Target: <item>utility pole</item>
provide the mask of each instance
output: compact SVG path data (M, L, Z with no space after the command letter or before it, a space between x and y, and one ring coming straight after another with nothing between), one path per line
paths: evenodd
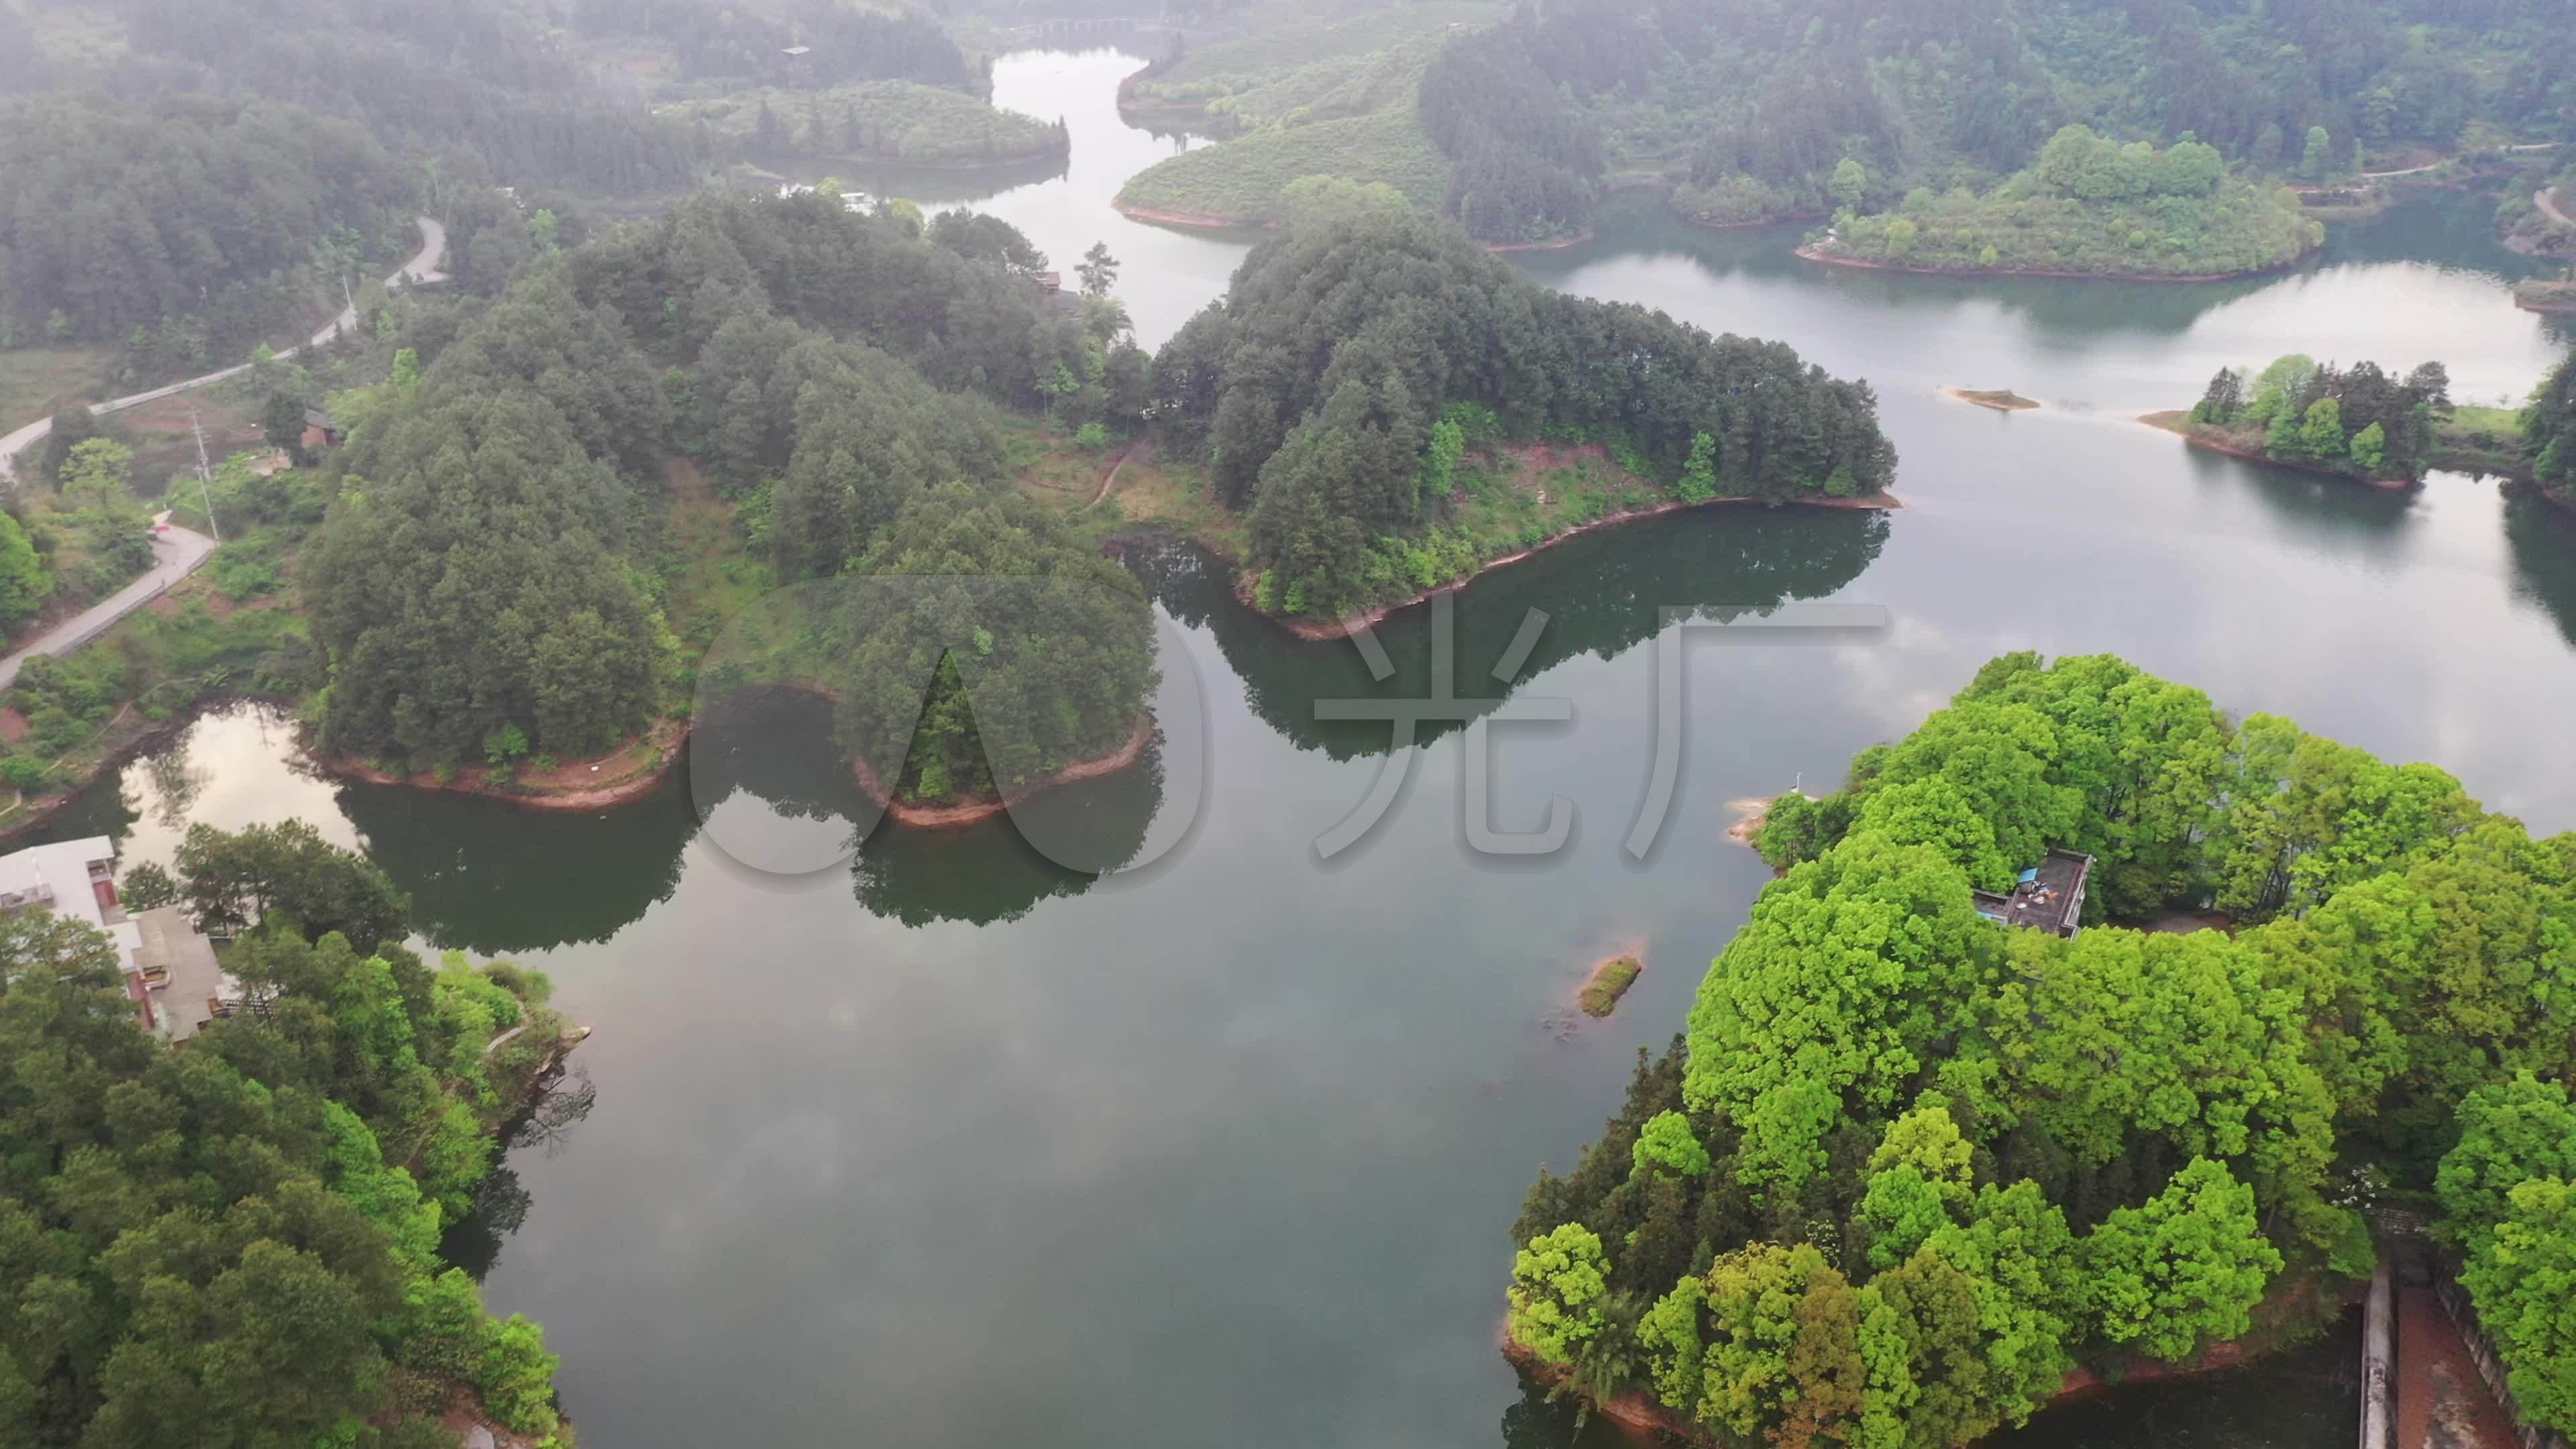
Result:
M210 465L198 410L192 405L190 409L191 423L198 453L201 494L213 540L218 546L221 542L220 530L211 501L210 484Z

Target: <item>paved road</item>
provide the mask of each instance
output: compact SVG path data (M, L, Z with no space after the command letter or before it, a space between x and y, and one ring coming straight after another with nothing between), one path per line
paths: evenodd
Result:
M388 287L398 282L417 285L445 279L439 268L445 258L446 240L443 226L434 218L419 216L415 219L423 238L423 248L412 260L386 280ZM252 364L244 363L219 371L94 405L93 413L106 414L170 396L247 372ZM0 481L13 481L14 457L22 450L44 438L50 430L51 417L37 420L0 437ZM313 336L312 343L318 347L328 344L343 330L356 325L355 308L346 308Z
M20 650L0 659L0 691L13 686L24 660L34 654L61 655L78 648L150 602L198 568L216 547L210 538L173 524L154 534L155 566L107 599L44 634Z
M2361 178L2372 181L2423 173L2439 169L2448 165L2457 158L2445 157L2434 162L2407 168L2384 171L2366 171L2358 173ZM2555 142L2540 142L2504 146L2502 150L2509 153L2528 152L2550 149L2561 143Z

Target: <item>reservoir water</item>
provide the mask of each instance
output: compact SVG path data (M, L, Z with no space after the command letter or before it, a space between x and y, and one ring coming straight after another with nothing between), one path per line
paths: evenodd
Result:
M1613 1107L1638 1048L1661 1048L1768 873L1726 834L1735 800L1833 783L1855 749L1905 733L1999 651L2106 652L2395 759L2430 759L2544 833L2576 827L2576 518L2465 476L2390 495L2189 450L2130 417L2192 401L2213 369L2299 351L2344 362L2446 362L2464 402L2520 397L2576 338L2511 304L2480 200L2461 197L2340 231L2322 262L2290 275L2211 287L1949 280L1820 269L1789 256L1794 231L1699 232L1640 208L1579 249L1518 259L1549 284L1791 344L1835 372L1868 377L1902 458L1896 514L1714 508L1593 534L1478 582L1456 604L1459 693L1486 710L1507 692L1488 673L1533 609L1548 616L1509 697L1571 701L1570 720L1433 726L1385 823L1329 862L1314 847L1388 768L1385 727L1318 723L1316 699L1420 692L1435 618L1417 609L1381 629L1397 675L1379 686L1350 644L1305 644L1235 606L1208 558L1169 541L1127 551L1169 621L1165 675L1197 693L1201 730L1064 799L1101 837L1170 845L1151 865L1095 881L1039 860L1006 822L938 835L880 830L851 868L788 881L748 871L701 833L686 779L625 808L577 816L317 779L296 769L285 725L246 708L205 718L47 828L118 834L127 860L168 860L187 824L306 818L371 854L411 893L426 942L540 965L594 1036L579 1054L598 1104L559 1143L512 1153L519 1222L487 1244L492 1305L543 1320L586 1444L624 1449L713 1444L958 1446L1561 1449L1578 1441L1571 1412L1530 1396L1495 1350L1511 1218L1540 1163L1566 1168ZM1107 205L1123 177L1182 143L1124 126L1112 96L1134 55L1102 50L1006 57L995 99L1071 126L1067 172L947 187L1025 228L1061 265L1105 239L1149 346L1216 295L1249 243L1129 223ZM2035 1420L2017 1446L2316 1446L2350 1442L2348 1337L2225 1378L2127 1390ZM733 832L809 832L847 797L817 727L782 705L773 748L691 760ZM1640 861L1622 851L1653 758L1658 635L1682 628L1683 772L1660 842ZM1545 858L1480 856L1462 842L1467 750L1489 749L1496 828L1535 830L1553 795L1573 802L1571 841ZM1883 608L1881 631L1689 631L1667 607L1725 616L1795 600ZM1590 961L1633 945L1648 969L1612 1019L1577 1022L1570 999ZM2003 416L1945 399L1943 385L2017 388L2044 409Z

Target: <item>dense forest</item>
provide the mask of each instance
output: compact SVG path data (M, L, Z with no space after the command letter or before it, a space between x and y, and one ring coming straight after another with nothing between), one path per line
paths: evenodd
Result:
M1471 568L1481 559L1446 559L1425 579L1410 556L1424 533L1446 522L1466 487L1457 464L1478 436L1596 445L1667 498L1855 496L1884 489L1895 467L1867 384L1834 380L1781 344L1710 335L1648 309L1573 298L1535 284L1487 253L1453 223L1361 200L1324 209L1247 258L1222 302L1193 317L1157 357L1156 420L1174 445L1207 453L1221 500L1250 514L1254 563L1285 612L1328 614L1402 595Z
M1279 52L1265 70L1242 60L1200 83L1265 126L1281 125L1291 99L1315 97L1312 120L1353 115L1357 104L1433 138L1453 174L1442 204L1487 242L1541 241L1583 231L1595 199L1612 185L1668 192L1684 214L1716 224L1887 210L1914 190L1986 192L2035 163L2046 140L2069 124L2085 124L2121 143L2196 140L2216 147L2230 171L2321 180L2372 157L2493 141L2567 138L2576 116L2576 41L2556 0L2500 0L2461 7L2422 0L2313 0L2257 6L2046 0L2000 8L1927 0L1896 6L1817 0L1750 8L1700 0L1609 0L1608 4L1461 15L1446 46L1421 72L1418 116L1369 81L1418 64L1391 31L1376 51L1355 56L1305 40L1322 22L1302 11L1265 27ZM1191 166L1190 191L1213 195L1244 190L1227 171L1265 158L1220 147ZM1310 156L1319 172L1366 181L1375 156L1357 146ZM1869 178L1859 198L1838 197L1833 181L1846 160ZM1165 100L1199 93L1157 76L1138 88ZM1360 35L1374 22L1364 15L1343 22Z
M702 195L662 221L615 230L572 252L534 262L336 454L342 489L304 573L305 596L333 670L321 717L326 749L420 769L547 764L596 751L686 704L693 657L712 640L673 635L652 567L675 455L737 500L746 542L775 583L918 574L1028 573L1103 583L1102 564L1052 516L1014 499L997 406L1050 414L1058 424L1137 423L1146 408L1146 359L1127 337L1124 313L1105 293L1072 300L1048 294L1028 274L1046 259L992 218L851 213L836 194L778 198ZM1100 653L1064 711L992 728L1013 738L986 774L963 699L1043 698L1036 680L1081 656L1015 598L977 620L938 611L979 665L942 673L922 751L904 768L880 739L880 709L920 718L923 687L865 641L908 650L922 640L853 607L833 649L769 664L838 693L853 750L923 797L1009 786L1126 738L1149 680L1147 617L1110 609L1085 635Z
M2422 363L2401 379L2366 361L2343 369L2298 354L2277 359L2261 371L2221 369L2188 415L2188 423L2229 443L2285 463L2354 475L2368 481L2421 479L2439 420L2453 409L2447 370L2439 362Z
M2576 835L2538 842L2429 765L2392 766L2265 714L2234 724L2202 695L2106 657L2041 660L2004 656L1903 742L1863 752L1838 795L1777 801L1758 843L1782 871L1702 984L1685 1041L1640 1068L1624 1108L1570 1176L1540 1175L1516 1226L1510 1326L1517 1345L1596 1397L1636 1390L1727 1442L1958 1445L2025 1418L2080 1364L2114 1371L2137 1355L2173 1363L2259 1328L2277 1336L2375 1259L2361 1204L2381 1195L2439 1202L2438 1231L2467 1255L2466 1280L2533 1423L2576 1428L2576 1341L2561 1311L2576 1235L2569 1197L2566 1006L2576 991ZM1970 890L2000 889L2052 847L2096 857L2087 921L2145 921L2171 909L2226 911L2238 929L2176 933L2097 923L2070 939L1986 920Z
M1001 109L963 93L897 79L799 92L769 89L665 106L663 112L704 125L710 132L766 161L794 155L859 158L918 165L971 166L1067 155L1070 141L1063 124Z
M90 342L122 346L140 367L208 367L237 357L257 338L298 320L326 282L333 293L375 255L418 245L410 221L411 179L363 129L265 101L174 96L140 107L100 99L0 101L0 347Z
M2194 277L2260 271L2294 262L2323 243L2324 225L2305 216L2294 192L2230 175L2217 148L2189 139L2160 150L2143 141L2121 146L2081 125L2063 128L2043 147L2036 163L1982 196L1958 187L1943 195L1917 187L1892 211L1862 216L1852 210L1871 189L1867 168L1846 159L1827 185L1844 208L1811 255L1928 270L2000 270L2090 275Z
M461 1394L531 1442L570 1445L552 1397L553 1360L533 1323L491 1320L470 1277L440 1261L441 1232L474 1208L492 1171L496 1127L526 1110L562 1030L543 976L503 963L425 962L403 947L407 904L372 865L293 822L233 835L195 826L171 871L139 866L129 879L138 907L173 899L206 925L243 931L225 966L265 1009L211 1022L181 1053L136 1027L114 943L84 923L35 910L0 917L0 1107L0 1441L16 1445L127 1449L213 1443L429 1449L457 1442L439 1421ZM494 1051L492 1039L519 1026L532 1028Z
M2523 442L2535 480L2556 498L2576 506L2576 356L2556 367L2538 390L2521 416Z

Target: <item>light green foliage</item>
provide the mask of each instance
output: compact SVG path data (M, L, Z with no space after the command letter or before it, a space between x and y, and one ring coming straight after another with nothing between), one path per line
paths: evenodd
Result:
M1549 1363L1572 1364L1601 1327L1606 1266L1598 1236L1579 1224L1568 1223L1533 1241L1516 1256L1509 1295L1509 1330L1514 1340Z
M1901 1446L1963 1444L2030 1415L2081 1356L2099 1371L2138 1351L2177 1361L2247 1332L2278 1274L2365 1275L2376 1254L2345 1183L2440 1192L2442 1232L2484 1276L2476 1289L2517 1327L2507 1363L2548 1403L2570 1374L2565 1199L2576 1118L2561 1083L2576 1065L2563 1024L2576 999L2576 836L2536 843L2516 821L2486 815L2439 769L2389 765L2261 714L2234 726L2205 697L2104 657L2043 660L1999 657L1912 737L1862 752L1837 796L1778 801L1764 842L1786 866L1704 981L1683 1051L1640 1067L1625 1108L1570 1178L1541 1177L1523 1220L1632 1227L1607 1277L1607 1301L1651 1307L1607 1314L1591 1363L1620 1363L1615 1338L1633 1333L1632 1383L1723 1437ZM2140 915L2215 899L2247 924L2237 932L2148 933L2095 924L2072 939L1985 923L1966 910L1968 845L2004 836L2094 853L2096 896ZM1705 1174L1647 1173L1664 1115L1684 1111L1712 1161ZM1687 1254L1665 1240L1686 1214L1699 1239Z
M2480 1319L2509 1367L2508 1386L2526 1421L2538 1427L2561 1431L2576 1430L2576 1189L2567 1178L2552 1176L2528 1179L2510 1191L2507 1214L2495 1225L2491 1243L2463 1269L2462 1280L2477 1305Z
M2349 455L2348 441L2342 424L2340 404L2334 397L2318 398L2308 409L2300 427L2298 450L2300 455L2324 461L2339 461Z
M1128 179L1119 193L1127 205L1214 220L1254 224L1287 219L1293 214L1286 196L1291 185L1306 177L1327 176L1369 187L1383 184L1424 209L1439 209L1449 196L1448 168L1410 104L1381 111L1294 127L1262 129L1230 141L1177 154Z
M1900 846L1866 833L1789 872L1757 901L1747 925L1709 971L1690 1021L1691 1056L1686 1090L1696 1110L1724 1109L1745 1133L1738 1172L1747 1179L1795 1187L1821 1166L1820 1138L1842 1114L1846 1094L1863 1105L1884 1105L1923 1064L1918 1045L1940 1035L1987 974L1996 949L1992 929L1974 912L1967 883L1957 868L1928 846Z
M2080 1252L2088 1302L2098 1332L2113 1343L2130 1344L2167 1361L2184 1362L2204 1343L2239 1337L2251 1326L2251 1310L2284 1260L2260 1232L2253 1188L2237 1182L2222 1163L2197 1156L2164 1190L2140 1208L2120 1208L2084 1239Z
M1649 1120L1639 1135L1633 1150L1635 1171L1642 1173L1660 1167L1690 1178L1700 1177L1710 1169L1711 1158L1706 1146L1699 1141L1685 1116L1678 1112L1666 1111Z
M2351 436L2348 447L2350 459L2355 465L2372 474L2376 475L2386 468L2388 460L2386 434L2382 424L2374 422Z
M1077 429L1074 440L1076 445L1089 451L1098 452L1106 450L1108 442L1107 431L1097 422L1086 422Z
M11 628L37 611L54 589L54 579L37 554L27 534L15 518L0 513L0 629Z
M49 1063L47 1073L12 1072L0 1087L0 1137L14 1146L0 1195L0 1440L136 1448L181 1444L300 1445L378 1443L364 1425L390 1415L389 1372L396 1365L483 1390L525 1430L551 1430L551 1365L526 1324L492 1325L468 1280L435 1258L442 1213L383 1146L438 1112L450 1085L418 1062L419 1048L443 1055L438 1014L423 1015L427 976L405 953L361 959L336 935L316 944L273 930L241 941L226 963L274 1004L269 1015L211 1022L182 1053L135 1029L110 939L68 918L33 912L0 917L0 1060ZM384 1433L388 1447L430 1443L416 1424ZM44 1364L42 1400L24 1391L29 1360ZM475 1134L489 1145L489 1124L468 1112Z
M1827 186L1827 192L1837 207L1857 212L1868 187L1869 177L1866 168L1854 157L1844 156L1836 165Z
M2300 174L2308 180L2323 180L2331 169L2332 162L2330 134L2322 125L2312 125L2307 131L2299 167Z
M1836 246L1854 256L1900 258L1915 266L2123 275L2177 275L2257 270L2286 263L2319 243L2322 226L2302 215L2294 195L2229 177L2215 148L2185 140L2161 152L2140 142L2124 147L2080 125L2062 128L2042 149L2034 165L1983 196L1962 191L1911 194L1901 211L1851 218L1842 224Z
M2436 1230L2473 1260L2485 1257L2497 1225L2511 1215L2510 1194L2523 1182L2548 1176L2576 1182L2576 1107L2562 1083L2540 1081L2526 1071L2510 1081L2488 1085L2469 1093L2458 1106L2458 1143L2442 1158L2436 1181L2444 1217Z
M1687 503L1701 503L1713 498L1719 489L1716 471L1717 447L1715 437L1704 431L1694 433L1691 450L1675 488L1675 496Z
M1426 457L1419 496L1427 500L1444 500L1456 485L1458 464L1465 451L1464 431L1456 420L1445 417L1433 424L1429 430Z

